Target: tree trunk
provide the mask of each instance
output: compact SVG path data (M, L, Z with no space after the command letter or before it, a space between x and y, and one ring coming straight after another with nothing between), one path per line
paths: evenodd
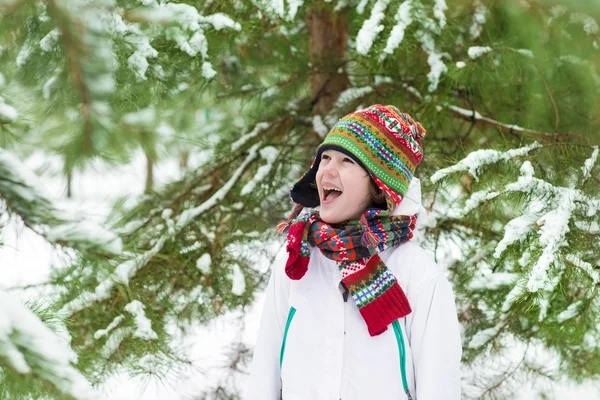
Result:
M146 149L145 153L146 157L146 176L145 189L145 193L149 193L152 191L153 185L153 158L150 153Z
M311 83L312 93L312 111L314 115L325 115L332 109L340 93L348 87L349 83L345 67L348 36L348 26L342 13L334 13L330 6L316 6L309 14L307 23L310 35L309 42L310 61L312 65Z

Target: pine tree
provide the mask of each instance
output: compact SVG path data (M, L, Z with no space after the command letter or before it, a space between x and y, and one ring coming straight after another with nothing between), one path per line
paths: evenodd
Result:
M281 239L273 227L292 210L287 190L311 162L316 147L339 117L372 103L393 104L420 121L428 132L424 141L426 156L417 173L424 185L423 245L434 251L440 264L450 269L464 329L464 364L477 371L467 382L467 394L474 398L508 398L521 379L567 377L578 381L600 375L598 344L600 257L597 247L600 198L598 179L599 9L594 3L523 0L518 2L419 0L302 1L230 0L187 3L61 0L42 2L0 1L0 142L0 193L4 213L19 216L27 227L41 233L48 241L77 254L68 268L55 269L52 279L59 297L53 307L65 321L77 359L73 365L92 383L98 383L118 367L143 368L141 360L170 368L186 360L169 346L173 327L185 332L192 322L205 322L223 313L248 306L267 278L253 255L239 251L244 245L266 254L264 243ZM15 156L25 157L37 148L62 156L66 183L91 161L100 159L108 165L128 162L137 150L147 158L146 192L132 208L119 203L103 228L72 220L54 210ZM6 394L13 398L35 396L39 389L16 379L21 371L10 356L0 350L0 381L16 378ZM181 160L182 177L158 188L153 181L154 166L165 157ZM73 394L42 373L25 357L35 377L51 393ZM561 360L552 370L534 360L540 348ZM201 398L233 398L232 388L217 388ZM238 347L231 360L248 359L249 349ZM480 373L498 361L499 374ZM0 332L0 349L14 341ZM202 161L190 166L191 154L201 154ZM516 345L523 359L510 361Z

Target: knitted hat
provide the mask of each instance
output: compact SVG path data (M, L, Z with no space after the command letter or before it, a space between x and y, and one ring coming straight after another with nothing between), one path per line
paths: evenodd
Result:
M304 207L314 208L320 204L319 194L315 186L317 172L323 151L333 149L340 151L349 156L368 172L372 180L386 195L387 210L391 212L401 201L408 189L416 168L423 158L423 149L420 141L426 134L425 129L407 114L401 112L394 106L383 106L378 104L349 114L342 118L334 125L318 148L310 168L293 186L290 191L290 196L300 210Z

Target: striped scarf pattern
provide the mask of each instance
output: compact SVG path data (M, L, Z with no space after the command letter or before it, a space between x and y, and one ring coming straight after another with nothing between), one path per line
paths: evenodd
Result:
M317 246L324 256L335 261L341 274L341 279L348 289L366 324L370 335L375 336L385 332L392 322L407 315L412 311L407 298L393 273L380 258L378 253L412 239L417 216L388 216L385 210L371 208L366 211L359 220L352 220L337 224L328 224L322 221L317 210L313 210L299 216L291 222L287 236L288 240L286 248L289 254L285 269L286 273L290 279L299 280L307 273L310 256L310 246Z

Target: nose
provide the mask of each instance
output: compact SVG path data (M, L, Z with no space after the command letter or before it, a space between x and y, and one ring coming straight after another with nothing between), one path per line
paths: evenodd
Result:
M330 160L327 165L323 166L322 167L322 174L325 175L329 176L336 177L338 176L338 172L336 163L334 160Z

